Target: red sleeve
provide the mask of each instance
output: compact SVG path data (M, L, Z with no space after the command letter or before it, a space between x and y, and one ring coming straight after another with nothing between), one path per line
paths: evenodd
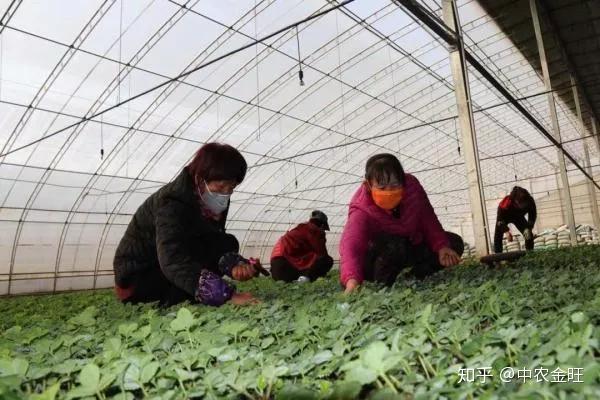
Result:
M285 234L286 239L288 240L292 240L297 241L301 236L301 232L299 232L299 226L296 226Z
M298 249L302 249L302 253L308 253L313 252L319 257L327 254L325 233L319 229L306 223L298 226L294 229L294 240Z
M327 255L326 240L326 236L324 232L320 232L316 235L312 236L311 235L312 247L315 252L319 257Z
M283 246L283 250L285 255L290 256L296 254L300 249L301 244L303 240L303 236L297 225L296 227L286 233L282 239Z
M300 224L286 233L285 238L285 254L289 256L300 256L312 252L316 252L322 245L319 241L317 235L312 231L308 225L304 224Z

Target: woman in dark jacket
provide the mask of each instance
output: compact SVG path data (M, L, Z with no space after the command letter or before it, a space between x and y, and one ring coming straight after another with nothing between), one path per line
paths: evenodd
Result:
M124 302L159 302L164 307L187 300L217 306L229 301L235 304L243 304L256 301L249 293L235 293L235 287L221 278L225 275L237 280L246 280L256 276L260 267L255 268L253 260L247 260L239 255L239 243L235 237L224 232L229 203L229 199L234 189L245 177L247 166L245 159L235 148L225 144L209 143L200 148L191 163L185 167L175 180L169 183L152 195L138 208L117 248L113 264L117 296Z

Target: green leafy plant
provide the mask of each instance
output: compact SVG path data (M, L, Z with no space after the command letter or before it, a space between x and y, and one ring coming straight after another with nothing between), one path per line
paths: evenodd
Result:
M240 290L253 292L263 303L250 307L224 306L217 308L185 303L165 310L152 305L122 305L110 291L69 293L46 296L8 298L0 300L0 398L46 400L69 398L124 399L144 398L167 399L195 398L210 399L311 399L334 400L407 398L418 399L521 398L525 399L600 398L600 273L600 247L591 246L531 253L516 263L494 269L471 262L419 282L401 275L393 288L387 289L368 283L355 295L342 295L335 272L310 284L284 284L263 278L239 284ZM582 368L582 383L522 382L503 383L497 374L504 368ZM495 378L484 382L459 382L459 371L463 368L490 368Z

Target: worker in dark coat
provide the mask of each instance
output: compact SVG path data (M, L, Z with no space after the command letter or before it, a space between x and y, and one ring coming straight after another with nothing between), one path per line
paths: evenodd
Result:
M500 203L498 208L494 239L494 253L501 253L503 248L503 235L508 232L508 240L512 242L512 237L508 224L512 223L523 235L526 249L531 251L534 247L534 237L532 231L536 220L537 214L535 201L529 192L525 189L515 185L509 195L504 198Z
M311 213L310 221L298 225L284 235L276 242L271 255L271 274L274 279L289 282L297 280L302 276L307 278L311 281L326 275L333 265L333 260L328 254L326 247L326 231L330 230L327 217L323 212L316 210Z
M134 303L158 301L162 305L167 306L188 300L194 302L217 306L229 301L236 304L257 302L249 293L236 293L234 286L223 279L224 274L241 282L259 274L252 262L239 255L239 244L235 236L225 233L225 224L232 192L245 177L247 165L242 155L232 146L210 142L199 149L191 163L184 168L174 181L167 184L151 196L138 208L117 248L113 263L117 296L121 301Z

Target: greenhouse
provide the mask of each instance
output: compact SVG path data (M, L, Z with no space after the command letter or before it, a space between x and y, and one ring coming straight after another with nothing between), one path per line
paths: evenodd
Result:
M191 0L0 0L0 399L507 399L600 399L600 132L600 4L595 0L265 0L243 1Z

